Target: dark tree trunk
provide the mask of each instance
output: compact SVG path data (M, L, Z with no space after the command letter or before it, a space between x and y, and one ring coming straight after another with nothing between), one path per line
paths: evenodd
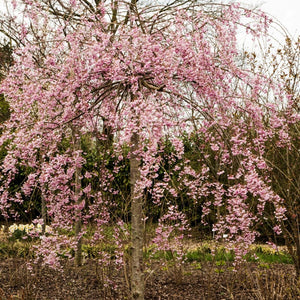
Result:
M82 239L80 235L81 235L82 224L81 217L81 210L79 209L75 212L76 214L75 232L75 236L78 240L77 241L75 252L74 262L75 266L81 266L82 264ZM82 200L80 196L79 198L81 187L81 181L80 177L81 173L81 168L77 167L75 173L75 186L74 190L75 194L78 198L76 204L80 204ZM73 131L73 134L74 150L80 150L81 147L80 138L76 136Z
M137 183L140 178L140 170L139 172L140 160L136 153L139 147L139 137L138 133L133 133L131 139L131 146L130 169L131 197L131 228L132 232L131 241L132 245L131 276L131 293L132 299L140 300L144 300L143 256L143 223L142 219L143 205L143 199L139 192L137 187Z
M45 234L46 229L47 215L47 210L46 203L45 199L43 195L41 195L41 210L43 223L42 226L42 234Z

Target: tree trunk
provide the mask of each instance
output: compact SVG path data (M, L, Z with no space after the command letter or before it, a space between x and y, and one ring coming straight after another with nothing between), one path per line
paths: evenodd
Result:
M75 212L76 214L75 233L75 237L78 238L76 246L75 253L74 262L75 266L81 266L82 264L82 246L81 229L82 225L81 218L81 210L79 209ZM74 192L78 199L76 204L80 204L82 200L79 196L80 195L81 183L80 175L81 173L81 168L77 167L75 173L75 188ZM75 151L81 149L80 138L75 136L77 135L73 133L74 149Z
M82 264L82 238L80 237L77 242L76 246L74 262L75 266L81 266ZM75 226L75 236L78 237L80 235L81 231L81 220L77 220Z
M43 223L42 226L42 234L44 235L46 230L47 214L47 210L46 203L45 199L43 195L41 195L41 210Z
M47 207L45 197L43 194L41 186L40 186L41 204L41 213L43 222L42 227L42 234L44 235L46 231L47 217ZM38 158L40 163L40 167L42 165L42 161L43 153L41 149L39 155L38 153Z
M131 146L130 169L131 197L131 241L132 245L131 248L132 252L131 265L131 295L132 299L137 300L144 300L144 289L143 266L143 223L142 219L143 203L143 199L140 194L137 188L137 182L140 178L140 174L139 170L140 160L136 153L139 147L139 137L138 133L133 133L131 139Z

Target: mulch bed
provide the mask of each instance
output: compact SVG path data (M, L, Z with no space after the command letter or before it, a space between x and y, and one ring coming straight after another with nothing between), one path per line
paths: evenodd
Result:
M217 266L213 263L187 264L181 272L172 268L160 268L157 263L151 267L156 270L147 280L145 295L145 299L162 300L220 300L234 299L238 300L257 299L300 299L300 289L294 274L293 265L281 265L261 266L249 263L237 271L233 271L229 265ZM81 267L76 267L70 262L66 263L63 272L57 271L44 267L39 269L36 267L33 275L27 268L26 259L15 259L7 258L0 261L0 300L13 299L29 300L33 299L44 300L83 300L87 299L92 300L122 300L129 299L128 294L129 290L123 273L110 270L117 288L107 287L103 284L100 268L95 261L89 260Z

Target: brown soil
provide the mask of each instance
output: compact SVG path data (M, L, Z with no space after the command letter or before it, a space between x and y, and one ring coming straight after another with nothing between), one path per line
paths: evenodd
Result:
M284 265L260 266L252 264L248 264L234 272L230 266L217 266L212 263L188 264L182 271L171 268L162 268L158 265L152 266L152 270L157 270L147 279L145 299L162 300L170 299L177 300L209 300L238 299L242 300L253 299L300 299L300 288L295 279L293 265ZM81 267L75 267L70 263L65 264L63 272L55 271L45 267L40 269L35 267L35 274L31 274L26 267L26 261L21 259L3 259L0 263L0 300L15 299L29 300L33 299L44 300L88 300L121 300L129 299L124 273L120 271L113 274L115 270L108 270L116 283L117 288L105 287L101 276L100 268L95 261L90 260Z

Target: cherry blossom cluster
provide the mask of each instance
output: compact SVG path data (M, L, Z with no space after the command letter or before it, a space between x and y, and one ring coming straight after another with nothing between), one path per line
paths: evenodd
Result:
M1 166L0 209L5 217L14 216L13 203L21 203L35 189L39 189L46 202L48 214L54 227L70 229L78 219L95 221L98 226L94 238L102 238L101 226L110 223L109 208L115 198L106 196L120 193L113 184L114 173L106 167L105 158L110 153L111 157L123 159L122 148L136 149L126 158L137 157L140 162L140 177L134 190L142 198L146 189L150 192L154 205L167 205L166 196L176 201L183 190L192 201L202 203L203 221L209 213L215 216L214 229L220 237L227 233L229 239L244 247L253 243L256 236L255 224L264 218L264 207L271 202L279 226L286 214L281 199L271 188L268 179L270 168L264 159L265 144L277 134L283 144L289 141L287 126L281 122L280 110L275 105L268 108L261 99L268 99L270 92L282 102L287 99L283 90L263 74L253 72L238 61L239 50L237 43L238 24L243 23L254 38L269 27L270 21L265 15L242 9L239 5L220 5L220 10L210 14L200 9L170 8L167 24L156 23L154 12L152 24L142 20L149 15L131 15L114 30L109 30L112 25L109 20L108 7L100 3L98 11L81 14L80 1L66 1L76 16L80 15L80 21L55 23L55 19L36 1L24 1L24 13L30 24L22 24L22 46L15 51L15 62L0 88L11 107L11 119L4 124L0 144L6 146L7 154ZM169 248L168 239L174 230L184 231L188 226L177 206L169 206L167 215L160 219L154 242L163 249ZM83 172L87 162L85 154L77 146L83 136L90 134L95 144L108 141L107 128L113 136L110 149L96 147L97 155L104 160L87 172ZM49 264L56 266L56 254L63 245L58 236L44 237L39 251ZM182 138L183 134L199 137L200 144L194 145L198 155L196 162L186 158ZM19 190L15 191L11 187L21 167L27 167L29 173ZM163 151L166 140L171 142L173 149L168 162L173 170L164 169ZM74 180L79 169L81 182L89 182L83 186L77 186ZM139 144L132 147L132 134L138 134ZM98 187L91 185L92 180L98 180ZM167 225L167 221L174 220L175 224ZM275 232L280 233L280 227L275 227ZM115 174L119 170L116 163ZM182 239L180 234L177 243Z

